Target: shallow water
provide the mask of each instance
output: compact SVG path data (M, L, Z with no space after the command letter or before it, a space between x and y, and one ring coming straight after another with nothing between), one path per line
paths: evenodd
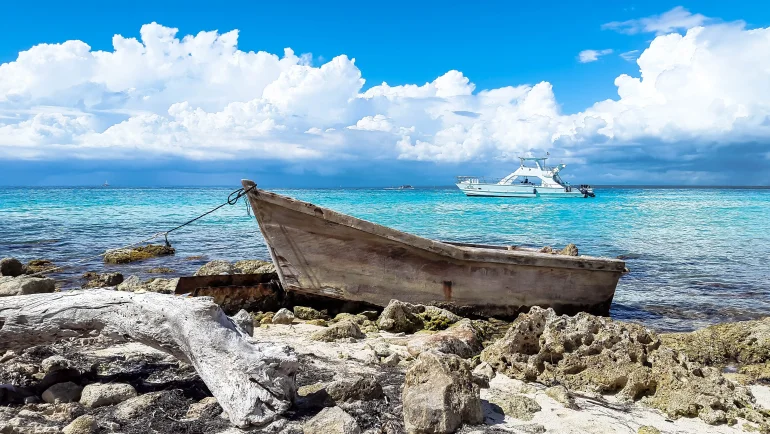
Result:
M561 247L570 242L577 244L582 254L614 257L623 254L631 271L620 280L611 313L614 318L637 321L660 330L688 330L717 322L755 318L770 313L770 235L767 231L770 189L698 189L614 188L598 189L595 199L546 199L468 198L454 188L397 191L378 189L274 190L281 193L388 226L435 239L493 244ZM231 188L0 188L0 257L13 256L23 260L43 258L62 264L132 242L173 227L224 202ZM179 275L189 275L210 259L269 258L267 251L254 219L247 214L245 204L240 201L169 235L178 255L127 265L103 266L98 258L53 277L68 279L68 286L78 285L76 278L86 271L110 270L147 277L146 270L156 266L170 267ZM189 261L189 256L204 256Z

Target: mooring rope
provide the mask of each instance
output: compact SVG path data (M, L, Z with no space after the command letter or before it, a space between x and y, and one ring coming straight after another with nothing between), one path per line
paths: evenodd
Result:
M121 250L133 247L161 237L163 237L167 246L171 246L168 240L168 234L192 223L214 212L227 205L235 205L241 197L245 196L250 191L256 187L256 184L246 189L242 188L235 190L229 194L227 200L223 203L212 209L186 222L166 231L156 233L149 237L139 241L119 247L105 250L103 253L85 258L57 267L42 270L38 272L26 275L27 278L50 273L78 265L106 255L109 251Z

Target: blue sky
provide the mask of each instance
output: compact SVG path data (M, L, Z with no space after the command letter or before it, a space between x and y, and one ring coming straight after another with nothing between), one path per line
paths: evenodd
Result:
M719 163L727 157L753 160L761 170L740 183L767 184L770 159L762 104L730 85L708 87L713 94L705 105L736 104L724 110L751 118L751 129L733 122L717 132L683 117L675 134L650 117L661 109L634 106L640 127L618 129L617 125L632 125L622 108L595 109L598 114L569 120L567 116L587 112L599 101L619 99L616 78L624 74L637 79L642 75L635 59L668 33L688 34L689 27L645 31L643 21L679 8L712 34L692 37L696 52L702 53L712 39L735 40L735 47L724 47L699 63L684 66L651 51L650 71L660 64L680 71L683 77L704 77L702 71L716 55L751 49L768 58L767 47L744 41L747 29L763 29L770 25L770 7L751 1L681 3L664 1L628 2L615 1L577 2L395 2L368 4L357 2L157 2L135 1L117 4L101 2L47 2L6 4L0 22L0 64L20 64L7 83L40 73L40 90L26 84L0 90L0 127L15 128L0 144L0 185L87 184L107 178L118 184L226 184L232 177L261 175L277 185L449 184L456 174L482 171L490 175L505 175L514 153L549 151L568 163L580 182L616 183L735 184L735 175ZM116 99L129 102L137 89L154 98L181 77L196 81L197 67L149 84L145 78L159 72L157 64L140 71L122 88L99 75L85 81L72 80L84 67L61 62L62 54L42 55L34 68L23 64L19 53L40 45L82 40L94 51L114 52L113 35L141 39L140 27L154 22L176 30L175 38L216 30L221 34L237 29L237 51L262 51L282 57L287 46L298 56L310 52L313 58L297 61L317 70L341 54L356 61L308 80L335 82L338 75L348 80L317 94L328 99L339 89L361 95L384 82L391 86L424 85L453 70L462 75L452 79L453 90L467 80L473 88L431 93L431 107L410 95L405 99L381 92L335 107L325 117L305 107L323 103L323 99L283 102L263 95L262 88L240 98L236 88L228 98L197 100L199 93L176 91L153 107L132 103L109 105ZM193 115L198 107L209 115L227 112L227 104L256 101L258 114L281 112L258 129L263 136L237 136L240 151L236 157L218 151L237 134L217 126L220 136L191 149L173 132L175 143L163 135L170 127L127 132L127 126L104 137L105 130L141 114L168 117L171 105L188 101L180 116ZM538 96L537 109L526 111L520 95L507 114L495 114L495 101L470 101L483 90L526 85ZM686 111L686 95L660 94L673 116ZM27 134L18 126L40 114L62 116L55 121L40 118L46 129ZM585 133L594 117L609 123L614 131ZM612 51L591 62L581 63L579 55L583 50ZM700 85L736 79L735 70L704 79ZM750 61L748 78L766 78L767 70ZM294 157L265 151L285 146L297 148ZM365 81L359 88L348 77L357 70ZM183 132L198 137L208 131L200 127ZM535 128L545 115L560 119ZM290 83L280 94L291 94L297 83ZM158 144L126 143L125 137ZM292 124L291 119L305 116L308 123ZM379 119L387 125L371 127L369 121ZM500 131L501 125L519 125L524 127ZM61 76L62 88L48 89ZM685 41L670 44L686 51ZM443 108L437 108L435 98L443 98ZM252 76L237 76L248 85ZM255 76L262 74L258 68L247 71ZM51 124L65 131L48 131ZM76 126L61 124L80 119ZM536 86L544 81L552 90Z

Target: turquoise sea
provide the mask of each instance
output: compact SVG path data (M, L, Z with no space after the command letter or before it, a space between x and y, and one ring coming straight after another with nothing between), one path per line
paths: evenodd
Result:
M310 189L273 191L422 236L449 241L560 247L573 241L584 255L625 257L631 272L620 280L611 313L614 318L636 321L659 330L688 330L717 322L750 319L770 313L770 189L669 188L597 188L595 199L546 199L468 198L455 188L422 188L400 191L377 189ZM200 214L225 201L232 188L109 188L0 188L0 257L13 256L23 260L43 258L62 264L129 243L170 228ZM191 275L201 264L214 259L270 258L256 223L247 213L244 201L227 207L169 236L178 255L129 265L103 266L98 258L53 276L67 281L65 287L79 286L78 278L83 272L108 270L148 277L147 268L162 266L174 269L176 275Z

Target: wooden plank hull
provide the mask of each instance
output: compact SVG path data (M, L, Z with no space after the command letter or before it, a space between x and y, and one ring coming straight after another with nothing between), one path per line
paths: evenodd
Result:
M286 197L253 188L248 197L270 251L284 289L384 306L392 299L414 303L439 305L462 313L495 316L511 316L532 306L551 307L562 313L588 312L607 315L617 283L625 268L624 261L613 259L563 256L524 251L456 245L425 239ZM243 185L247 189L253 186L253 182L244 180Z

